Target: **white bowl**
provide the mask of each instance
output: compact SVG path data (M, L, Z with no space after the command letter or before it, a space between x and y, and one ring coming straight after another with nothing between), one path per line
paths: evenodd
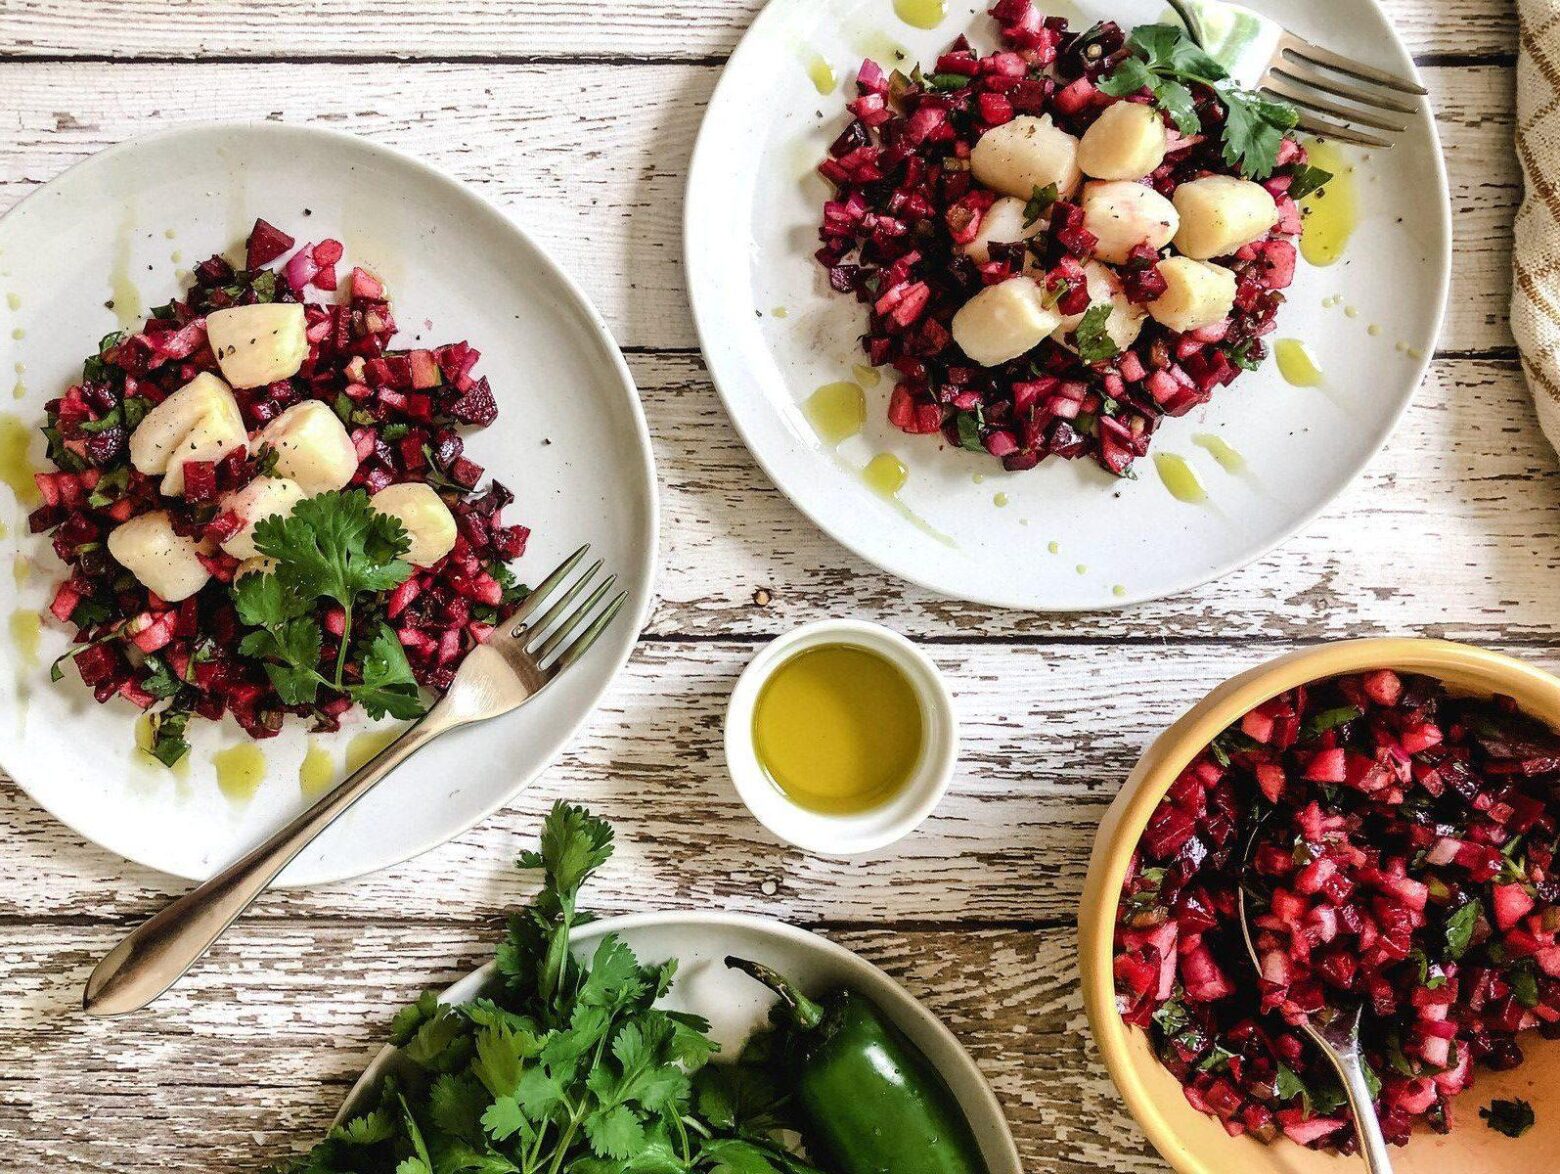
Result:
M945 793L957 759L958 734L951 696L937 666L915 644L896 632L866 621L830 620L808 624L771 642L754 658L737 682L728 706L725 730L726 760L737 791L753 815L776 836L796 846L822 855L855 856L875 851L903 838L930 814ZM849 645L878 654L900 669L915 690L923 718L922 754L908 782L891 801L868 811L846 815L818 813L799 806L773 783L758 760L752 734L754 707L765 683L780 664L803 651L823 645Z

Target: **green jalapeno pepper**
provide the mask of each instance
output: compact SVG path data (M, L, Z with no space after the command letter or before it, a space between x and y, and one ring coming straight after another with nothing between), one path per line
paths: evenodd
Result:
M728 956L726 965L744 972L771 989L782 1000L776 1016L782 1033L775 1053L792 1094L801 1133L811 1159L834 1174L990 1174L978 1144L952 1090L926 1056L870 1001L846 987L832 990L814 1002L787 979L760 964Z

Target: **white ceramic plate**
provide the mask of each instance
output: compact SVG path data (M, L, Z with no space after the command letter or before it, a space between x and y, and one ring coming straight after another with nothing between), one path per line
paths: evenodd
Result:
M655 913L612 918L587 926L573 936L576 955L587 956L604 934L617 933L645 963L679 958L678 975L664 1006L706 1017L724 1056L734 1057L754 1031L765 1025L774 997L748 977L726 969L722 959L731 954L764 963L790 976L812 994L845 985L872 1000L930 1059L949 1084L971 1124L991 1174L1022 1174L1019 1155L1000 1104L972 1059L946 1027L891 977L854 953L815 934L771 920L740 914ZM366 1111L371 1092L396 1061L397 1049L387 1047L376 1057L347 1096L336 1123ZM474 999L492 978L491 964L469 975L442 993L443 1002L458 1003Z
M848 378L862 361L863 306L831 292L812 254L827 184L810 172L847 120L843 107L863 55L882 60L896 43L924 63L962 32L984 50L995 41L986 1L955 0L939 28L922 32L896 20L892 0L772 0L739 45L712 99L694 156L686 207L688 286L707 363L736 426L767 473L794 503L836 539L886 571L947 595L990 604L1042 610L1083 610L1123 605L1182 591L1250 561L1304 525L1355 477L1384 442L1425 373L1438 331L1449 277L1451 233L1446 181L1433 121L1423 109L1392 151L1353 153L1365 213L1344 261L1323 270L1301 265L1277 334L1305 340L1329 377L1325 390L1290 387L1272 366L1246 375L1189 416L1164 422L1152 451L1185 456L1209 492L1207 505L1187 505L1170 496L1150 459L1138 462L1138 480L1118 482L1090 462L1049 460L1033 471L1008 475L991 459L897 432L885 419L890 379L868 390L868 427L834 453L821 445L800 406L818 386ZM1337 51L1407 74L1413 63L1375 3L1358 0L1256 0L1255 7ZM1055 0L1041 7L1072 19L1075 29L1107 17L1128 26L1162 20L1163 0ZM911 470L898 506L872 494L857 473L875 453L894 452ZM1248 459L1249 474L1229 475L1192 439L1216 433ZM807 67L820 57L833 65L843 84L820 96Z
M43 405L79 377L81 361L119 322L104 304L131 283L146 306L167 301L180 290L175 270L240 246L258 215L305 241L333 237L346 243L347 260L379 272L389 286L403 339L471 340L501 404L498 424L469 438L469 453L517 495L506 517L534 528L529 550L515 566L522 581L536 582L575 546L587 541L632 594L629 607L588 658L531 706L500 721L452 734L425 750L354 808L284 873L283 884L315 884L370 872L435 846L490 814L547 765L588 715L631 650L652 597L657 541L656 483L647 432L630 374L601 320L575 285L506 217L459 184L411 158L350 135L264 123L190 127L109 149L55 179L0 220L0 362L25 366L18 400L3 404L9 426L30 431L35 468L43 462ZM63 628L49 619L35 658L8 640L0 673L0 763L37 801L84 836L139 863L187 878L203 878L256 843L306 805L297 771L306 747L301 721L266 743L267 777L249 801L230 800L217 786L211 753L247 739L233 722L195 722L188 773L170 773L133 750L134 709L124 702L96 705L73 671L56 687L46 666L69 645ZM12 492L0 487L1 552L31 569L24 582L0 575L0 615L44 609L63 570L45 538L28 536L24 510ZM342 771L345 748L362 724L321 738Z

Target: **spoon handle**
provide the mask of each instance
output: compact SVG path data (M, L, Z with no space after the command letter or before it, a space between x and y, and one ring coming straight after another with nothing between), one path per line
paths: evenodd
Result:
M1356 1047L1339 1048L1308 1025L1306 1031L1323 1051L1340 1077L1353 1117L1363 1159L1369 1174L1392 1174L1392 1164L1375 1109L1373 1098L1365 1078L1363 1063Z

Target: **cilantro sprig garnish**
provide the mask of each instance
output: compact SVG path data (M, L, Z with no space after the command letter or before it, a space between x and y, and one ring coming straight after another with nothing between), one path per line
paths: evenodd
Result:
M1273 173L1284 136L1298 123L1295 107L1234 86L1225 67L1201 48L1178 25L1158 24L1136 27L1126 44L1131 54L1099 86L1104 93L1121 98L1147 88L1184 136L1203 130L1191 86L1198 83L1214 91L1227 112L1223 132L1223 159L1247 178L1262 180Z
M424 711L419 691L401 642L383 621L365 635L355 631L354 614L363 595L378 597L409 579L413 568L402 560L410 541L399 519L373 510L365 491L323 493L298 503L290 515L265 518L254 527L255 548L277 564L270 573L244 575L232 585L232 594L241 622L254 628L238 646L241 654L261 659L278 696L288 705L313 705L321 687L349 695L373 717L416 718ZM338 605L344 611L343 631L332 669L321 665L322 633L316 615L321 599ZM348 660L360 665L360 681L347 680Z
M705 1020L657 1006L671 984L678 962L644 965L617 934L604 935L585 958L571 950L571 935L592 918L578 906L581 886L611 857L613 836L608 824L581 808L559 803L546 818L539 851L522 854L518 865L543 871L543 889L513 917L496 959L497 978L484 996L459 1006L442 1005L431 991L396 1016L390 1030L404 1063L380 1085L374 1107L331 1131L327 1139L285 1169L299 1174L822 1174L783 1146L776 1135L788 1126L785 1094L776 1085L765 1051L774 1037L762 1034L735 1064L710 1064L718 1049Z

